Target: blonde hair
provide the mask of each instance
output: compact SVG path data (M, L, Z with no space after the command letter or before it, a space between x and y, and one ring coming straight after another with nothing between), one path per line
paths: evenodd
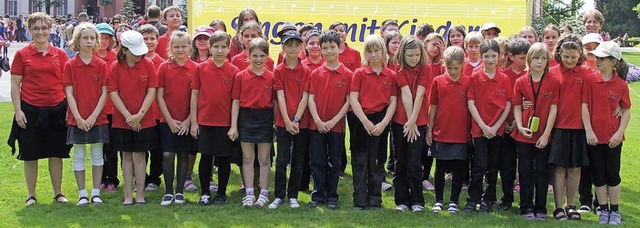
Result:
M465 59L465 53L463 49L457 46L449 46L451 47L446 48L444 52L443 52L445 64L449 65L456 61L460 63L464 63Z
M425 45L429 42L436 40L436 39L441 41L444 45L444 40L442 36L438 33L437 33L434 32L427 35L423 43L423 45L426 51L427 45ZM440 52L438 56L432 60L434 63L438 63L440 62L442 58L442 54L443 50L440 50ZM431 58L431 57L427 55L427 58Z
M587 19L592 16L594 16L597 22L598 21L603 27L605 20L605 18L601 12L595 9L589 11L584 14L582 20L583 24L586 23Z
M399 69L398 72L402 71L405 67L409 67L406 63L404 55L406 50L419 48L421 53L420 60L416 66L424 66L427 60L427 55L423 45L420 41L417 36L411 35L407 36L403 37L399 46L396 54L394 58L394 63L399 65Z
M518 34L518 35L522 36L520 35L525 32L529 32L533 33L535 41L536 40L538 39L538 35L534 28L531 26L525 26L523 27L522 27Z
M481 44L484 39L482 35L480 33L473 31L475 32L471 32L466 35L464 41L464 48L466 49L470 43L479 44Z
M368 51L377 49L381 51L382 53L382 66L386 66L388 62L388 55L384 40L379 35L375 34L367 37L364 42L363 60L362 63L364 65L369 65L369 62L366 54Z
M549 51L548 50L544 44L539 42L536 42L530 47L527 53L526 62L527 60L527 65L530 69L531 63L534 57L546 56L547 58L546 65L544 70L544 74L546 74L549 70L550 60L551 60Z
M264 38L263 33L258 23L253 21L250 21L243 25L238 31L239 36L239 40L241 41L244 31L249 30L254 30L258 32L259 37Z
M100 49L101 45L101 42L100 35L96 28L93 24L85 22L83 22L76 26L73 32L72 38L69 44L70 49L74 51L79 51L80 49L80 42L82 33L84 30L88 30L92 31L95 35L96 44L95 44L93 49L92 50L92 51L96 51Z
M37 12L28 16L27 21L27 23L30 29L31 27L35 25L37 21L42 21L47 27L51 28L53 22L50 16L45 13L41 12Z
M167 20L167 15L169 11L174 10L178 11L180 13L180 17L182 17L183 12L182 11L180 8L180 7L172 5L173 6L170 6L164 9L162 13L162 16L164 20Z
M179 40L187 39L186 40L188 45L189 50L187 54L188 57L191 51L192 51L191 47L191 43L192 41L189 34L185 32L179 31L174 31L171 36L170 39L169 50L168 54L169 58L168 62L175 62L175 59L171 50L173 50L173 44Z

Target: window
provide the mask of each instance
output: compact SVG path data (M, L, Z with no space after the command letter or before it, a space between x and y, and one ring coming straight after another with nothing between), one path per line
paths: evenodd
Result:
M172 5L172 0L157 0L157 5L162 9L163 9L167 7Z
M44 4L37 0L32 0L31 3L31 9L30 13L41 12Z
M67 15L67 0L58 0L59 4L57 7L57 14L63 16Z
M17 16L17 0L9 0L7 10L9 15L14 17Z

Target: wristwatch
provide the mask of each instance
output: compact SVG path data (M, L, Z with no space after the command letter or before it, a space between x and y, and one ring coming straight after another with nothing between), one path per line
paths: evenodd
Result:
M300 118L298 117L294 117L292 121L295 123L299 123L300 122Z

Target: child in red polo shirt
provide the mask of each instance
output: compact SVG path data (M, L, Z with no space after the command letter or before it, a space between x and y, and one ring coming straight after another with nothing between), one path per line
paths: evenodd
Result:
M395 158L395 176L393 180L395 188L395 196L396 210L403 212L410 209L415 212L424 210L424 198L421 185L422 181L421 159L415 159L423 156L426 132L428 127L428 102L425 95L432 81L430 65L425 64L427 60L427 54L424 50L421 42L416 36L410 35L402 39L394 60L398 63L399 68L396 74L397 83L401 93L401 102L397 102L397 107L391 125L391 132L394 138Z
M445 183L445 170L452 170L453 177L448 211L452 213L458 212L459 197L468 167L467 162L467 148L469 144L469 133L471 129L471 118L467 108L467 92L470 80L463 72L465 54L462 48L455 46L450 46L443 52L446 69L446 73L435 78L431 86L429 98L430 103L429 116L429 121L433 126L427 131L426 142L431 148L432 155L436 160L436 171L434 177L436 197L436 202L432 209L433 213L443 211L443 199Z
M380 209L382 201L381 186L384 179L384 162L379 161L381 156L386 158L388 130L387 126L395 113L397 98L397 87L395 79L395 73L390 69L386 67L388 57L384 41L379 35L371 35L364 41L365 65L354 72L350 90L350 104L358 120L351 129L352 133L352 143L351 147L352 153L351 159L353 175L354 196L354 208L361 210L367 207L374 209Z
M310 78L308 106L313 120L309 125L310 157L310 164L314 181L314 189L308 206L314 208L320 204L327 203L327 207L334 210L340 208L338 203L339 197L337 191L341 165L341 156L344 146L345 115L349 109L349 87L352 75L351 71L339 62L339 52L340 36L334 30L326 30L320 37L323 57L327 60L323 66L313 71Z
M465 36L464 41L464 50L466 50L466 55L467 57L465 61L464 70L464 75L470 77L474 71L474 69L481 66L482 62L480 50L480 46L483 41L483 38L481 34L477 32L471 32Z
M275 184L275 195L276 199L269 206L270 209L275 209L285 202L285 196L289 196L289 204L291 208L297 208L300 206L297 200L298 193L302 176L304 155L307 151L308 147L308 127L309 115L306 111L308 98L308 78L311 73L310 69L305 65L300 63L298 55L302 46L302 39L297 31L287 31L282 36L282 42L285 58L282 64L278 65L274 72L274 87L277 93L279 113L276 114L276 118L278 154L276 161ZM291 168L288 186L286 172L289 163Z
M121 36L121 44L118 54L118 62L114 62L111 67L108 88L112 100L117 111L114 113L112 129L114 150L122 151L122 165L124 180L124 189L125 195L123 205L130 205L135 202L131 195L134 172L138 191L135 200L139 205L145 203L144 190L146 165L145 152L154 149L158 143L156 124L149 110L155 96L158 84L155 69L152 62L142 56L149 50L144 44L143 35L135 31L124 31Z
M320 32L317 30L312 30L306 33L306 41L304 42L306 50L308 54L307 58L303 59L301 63L309 67L311 71L313 71L318 68L322 66L326 61L323 57L319 39L320 37Z
M589 165L585 130L581 115L581 102L585 97L585 77L593 72L583 64L586 58L583 52L583 47L579 35L567 34L560 38L554 56L559 65L548 70L560 81L560 92L558 104L558 111L551 142L551 149L549 157L549 163L555 166L554 181L553 185L555 204L554 217L559 220L566 220L567 216L573 220L582 219L574 203L574 198L577 191L581 176L591 176L581 174L582 167ZM584 204L591 205L591 197ZM565 188L566 190L566 208L563 208L565 201ZM590 193L591 183L588 187Z
M172 33L178 29L183 23L182 15L182 11L180 7L176 6L169 6L164 9L162 13L163 18L163 22L167 25L167 32L158 38L157 39L158 42L157 47L157 53L161 58L166 59L168 58L168 52L170 37Z
M597 199L600 207L599 224L621 225L621 216L618 209L621 189L620 184L620 164L622 145L625 131L630 119L630 109L631 105L628 85L626 81L628 66L624 60L617 44L611 41L607 41L600 44L595 50L589 53L597 56L598 71L587 77L587 100L582 100L582 115L585 128L587 132L587 139L590 163L593 171L593 182L596 187ZM617 108L621 108L621 119L614 114Z
M194 138L189 135L191 122L190 103L190 99L191 93L190 86L192 78L195 74L197 64L188 58L191 51L191 40L189 36L186 32L177 31L171 34L169 60L161 64L157 71L159 87L158 86L157 97L158 106L161 112L161 117L158 129L160 134L161 143L163 173L165 182L165 194L162 199L161 205L166 206L172 203L181 204L185 202L185 197L183 193L185 180L187 171L188 159L187 153L196 150ZM177 185L174 197L173 184L174 177L176 174L176 170L174 166L176 154L177 156Z
M268 190L270 171L270 152L273 140L274 109L273 90L273 73L268 70L266 65L269 51L268 42L262 38L253 39L249 44L247 51L250 55L251 67L244 70L237 74L234 83L232 93L233 102L232 105L232 114L230 135L232 140L239 139L243 153L243 177L246 190L246 195L243 199L243 207L247 207L255 205L261 207L269 202L268 195ZM260 166L260 192L259 197L256 201L253 188L254 172L255 148L256 144L258 148L258 159Z
M471 174L471 181L468 191L470 195L463 211L468 212L475 211L476 205L481 204L480 211L489 213L496 202L496 186L499 157L502 144L505 124L504 123L511 109L512 89L508 77L500 72L497 68L497 64L501 48L495 40L484 40L480 46L480 52L482 56L483 68L473 73L470 79L468 98L468 105L472 118L472 135L474 147L474 165ZM483 181L486 174L489 187L483 189Z
M251 66L250 55L247 48L252 40L256 38L263 38L262 30L260 29L260 25L257 23L252 21L245 24L238 30L241 35L243 44L245 47L243 52L233 57L231 63L237 67L241 70L244 70ZM273 71L275 65L273 60L268 55L264 64L268 71Z
M512 53L510 57L513 61L512 67L506 69L504 73L512 73L522 68L524 76L515 79L513 102L514 106L514 114L515 128L511 135L516 141L516 149L518 156L518 166L520 186L520 213L528 220L547 220L547 189L549 177L549 166L547 162L550 148L549 143L552 129L556 118L560 85L557 79L548 72L550 60L549 53L544 44L538 43L531 45L526 40L518 39L511 45ZM526 56L526 64L530 67L527 72L521 65L520 52L529 46ZM533 101L534 106L526 109L523 108L523 101ZM537 123L532 119L537 119Z
M109 142L109 131L106 116L103 109L107 99L107 87L108 69L106 63L93 55L93 50L100 47L98 31L92 24L82 23L75 28L73 38L70 42L70 48L80 52L73 59L65 64L63 80L69 111L68 125L67 144L73 144L74 152L73 169L75 173L79 194L78 206L86 206L90 203L102 205L103 201L100 197L100 184L104 162L102 148L103 144ZM85 175L84 166L87 144L90 144L90 149L92 166L93 184L92 196L90 202L85 185Z
M191 135L198 139L198 148L201 154L199 165L200 186L207 186L211 180L213 156L216 156L215 162L218 168L218 188L212 203L216 205L224 205L227 201L226 191L231 170L230 163L234 138L230 136L231 116L231 105L232 101L231 94L235 76L240 71L226 59L229 52L230 37L222 31L216 31L210 39L210 50L212 57L196 67L196 74L192 81L191 110ZM201 188L200 205L207 205L211 203L210 188Z

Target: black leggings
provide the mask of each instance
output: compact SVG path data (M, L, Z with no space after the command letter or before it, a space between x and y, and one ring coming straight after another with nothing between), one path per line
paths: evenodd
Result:
M184 185L186 178L187 167L188 161L188 156L187 152L173 153L175 152L163 152L162 161L162 166L164 175L165 183L165 194L174 194L173 189L173 182L176 171L174 164L175 158L177 154L177 180L176 193L183 193L184 189Z
M200 164L198 168L202 195L210 195L209 183L212 179L213 157L212 155L201 154ZM217 195L226 195L226 190L228 183L231 169L230 166L230 161L229 157L223 157L217 156L215 161L218 168L218 186Z
M442 160L436 159L436 167L434 179L435 179L435 190L436 202L442 203L443 199L445 183L445 170L450 170L453 174L452 187L450 197L450 203L458 203L459 197L461 191L464 178L464 173L467 169L465 166L465 160Z

